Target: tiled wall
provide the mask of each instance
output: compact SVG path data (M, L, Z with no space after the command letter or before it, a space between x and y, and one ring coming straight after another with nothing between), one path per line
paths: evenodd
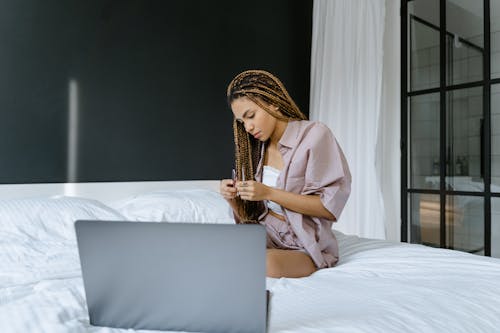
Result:
M492 213L491 222L492 220L491 227L491 253L493 257L500 258L500 198L492 198Z
M500 192L500 85L492 85L491 94L491 110L492 140L491 151L492 149L491 162L492 190L495 191ZM491 43L491 78L500 78L500 26L498 27L492 26Z
M492 138L491 151L492 149L491 162L492 191L496 192L500 192L500 85L492 85L491 94L491 122ZM492 209L491 224L491 253L493 257L500 258L500 198L492 198L491 205ZM500 78L500 19L492 20L491 49L491 78Z
M449 104L451 108L449 112L449 122L453 125L447 129L452 130L453 152L452 171L455 176L468 176L479 181L481 177L480 162L481 157L480 150L480 136L481 120L483 117L483 106L482 99L483 89L479 87L449 92ZM463 191L467 188L461 188Z
M439 111L440 105L439 98L439 94L431 94L412 97L410 103L410 125L411 145L410 150L411 156L412 182L411 186L415 188L429 188L425 178L434 175L439 175L439 166L435 164L439 162Z
M439 45L435 46L429 47L418 50L412 54L411 75L410 77L411 81L410 85L412 91L439 87L440 82L439 63Z
M491 94L491 129L492 133L491 150L491 165L492 187L492 191L500 192L500 85L492 85ZM500 52L495 55L499 58L499 64L500 62ZM500 77L500 71L497 75Z

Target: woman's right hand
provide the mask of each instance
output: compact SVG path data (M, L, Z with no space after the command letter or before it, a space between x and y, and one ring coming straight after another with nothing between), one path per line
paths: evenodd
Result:
M237 191L233 180L231 179L222 179L220 183L220 194L227 200L231 200L235 198L237 194Z

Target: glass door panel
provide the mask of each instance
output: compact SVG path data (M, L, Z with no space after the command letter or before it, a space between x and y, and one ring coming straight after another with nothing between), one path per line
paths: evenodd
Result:
M446 76L448 85L479 81L483 80L483 64L484 44L483 27L484 29L483 10L483 1L446 0L446 24L447 28L446 49Z
M407 144L403 174L407 176L407 186L401 194L408 198L408 214L403 219L403 232L407 230L410 241L431 246L440 246L483 255L487 253L500 257L500 84L495 84L500 78L500 0L489 0L490 8L491 35L485 35L484 1L454 0L413 0L407 2L407 25L401 29L408 29L404 36L407 40L402 47L406 47L408 58L405 78L409 87L401 102L407 106L407 122L402 128ZM489 212L485 212L485 200L490 197L489 187L492 195L491 233L485 234L486 223L490 223ZM446 22L440 22L440 5L446 6ZM483 103L484 97L491 84L491 103ZM491 66L492 80L484 76L484 67ZM491 169L491 186L485 186L485 175ZM484 52L485 45L491 45L491 57ZM485 117L490 111L483 108L491 107L491 118ZM445 68L440 67L442 56ZM491 146L491 157L490 152L484 149ZM440 42L442 33L445 38ZM443 180L445 187L440 186Z
M491 86L491 191L495 193L500 193L500 85L496 84Z
M439 150L440 138L439 134L440 122L439 112L440 102L439 93L434 94L420 95L409 98L409 104L410 111L409 113L410 129L409 133L410 151L410 187L417 189L439 189L439 173L440 169Z
M462 251L478 254L484 254L484 197L460 196L447 196L446 203L446 247Z
M490 32L491 62L491 77L492 79L500 77L500 0L490 0Z
M493 257L500 258L500 198L495 197L491 199L491 256Z
M409 40L408 65L410 69L409 76L409 90L413 91L439 87L440 80L439 73L439 1L431 0L420 0L408 3L408 13L409 11L408 22Z
M410 195L410 219L411 223L410 236L411 243L417 243L435 247L440 247L440 199L439 195L414 193Z
M484 181L483 177L484 169L482 164L484 159L482 155L482 136L484 118L483 111L483 87L474 87L474 88L455 90L447 92L447 110L446 119L447 123L446 144L446 176L447 190L466 191L484 191Z

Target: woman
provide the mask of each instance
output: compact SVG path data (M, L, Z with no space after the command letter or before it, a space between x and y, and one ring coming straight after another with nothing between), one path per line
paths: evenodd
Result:
M309 121L296 105L279 79L266 71L250 70L238 74L227 87L227 99L234 115L233 127L236 152L235 160L237 179L225 179L221 181L220 192L232 207L237 223L259 223L265 226L267 231L267 275L271 277L302 277L310 275L319 268L332 267L338 261L338 248L336 239L331 229L332 223L338 219L350 193L351 176L346 160L331 131L324 124Z

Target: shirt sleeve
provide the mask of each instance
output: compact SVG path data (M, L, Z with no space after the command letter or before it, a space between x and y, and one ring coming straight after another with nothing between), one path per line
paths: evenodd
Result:
M305 184L302 194L312 194L319 195L322 203L325 208L334 215L335 219L338 220L350 194L351 186L351 177L348 165L344 155L333 134L327 126L318 122L310 131L307 136L310 143L305 174Z

